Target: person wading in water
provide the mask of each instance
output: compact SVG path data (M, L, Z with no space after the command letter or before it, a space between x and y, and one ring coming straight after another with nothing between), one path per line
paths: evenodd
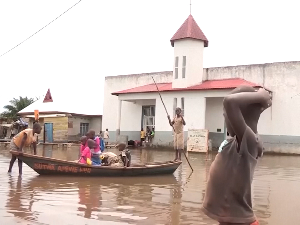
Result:
M27 147L33 144L34 155L35 154L36 156L36 148L37 144L36 142L37 138L37 134L40 134L42 129L41 125L38 123L34 123L33 128L34 129L26 129L22 131L12 138L10 145L10 150L17 151L23 151L23 146ZM12 155L12 157L9 166L8 173L11 173L13 165L17 158L16 156ZM19 172L20 176L22 173L22 162L19 158L18 160Z
M220 225L259 225L253 211L252 206L251 186L255 168L258 158L263 155L263 149L262 142L257 131L257 125L261 113L272 105L272 100L270 95L266 90L262 88L257 91L253 88L249 86L240 86L235 89L225 98L223 103L224 109L224 116L227 129L231 137L221 150L217 155L210 168L206 191L202 209L205 214L211 218L219 222Z
M186 124L186 123L181 113L181 108L176 108L175 112L176 114L172 122L169 115L168 116L169 123L174 129L174 143L175 157L174 161L178 161L177 160L181 161L181 151L183 151L184 147L184 129L183 129Z

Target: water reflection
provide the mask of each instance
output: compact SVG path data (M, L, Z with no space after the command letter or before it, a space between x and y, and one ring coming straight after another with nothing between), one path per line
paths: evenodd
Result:
M212 225L216 223L205 216L200 209L204 197L209 168L214 156L209 156L208 161L205 155L197 154L189 154L189 158L194 170L193 174L185 161L172 176L145 177L107 178L63 177L39 176L28 167L24 166L23 180L17 178L17 171L12 172L14 177L5 175L11 154L6 151L0 150L0 194L0 214L3 218L3 224L11 225L16 223L15 218L26 224L72 224L76 225L87 224L91 225L95 224L168 224L172 225L183 224L201 224ZM300 215L295 213L295 209L300 208L300 201L298 197L300 193L300 157L272 156L264 156L259 163L255 173L253 185L253 207L262 225L298 224L300 220ZM79 147L65 148L59 148L51 146L38 147L38 154L44 156L70 160L75 160L78 156ZM131 150L133 162L165 161L173 158L173 152L166 152L154 150Z
M176 185L173 189L170 190L170 200L169 204L171 205L170 222L170 224L180 224L180 220L181 214L180 215L181 209L182 190L182 189L180 185ZM178 168L178 180L181 185L182 181L182 167Z
M92 186L94 185L88 183L78 182L78 188L79 202L78 202L80 206L78 207L78 211L80 212L84 212L84 217L87 218L91 218L92 212L97 211L98 211L101 205L101 189L100 187Z
M33 199L33 194L31 194L26 196L26 188L22 188L22 178L19 176L16 181L15 177L9 176L9 182L8 180L9 185L9 189L8 196L6 204L7 212L12 214L16 217L24 219L28 221L36 220L35 219L35 217L32 211ZM29 203L27 207L21 200L28 199L29 197Z
M179 213L180 207L173 207L173 204L166 204L153 196L167 188L171 194L170 201L176 204L181 202L181 186L173 175L169 176L161 176L154 179L148 179L144 177L117 180L113 178L106 178L102 179L96 178L83 178L49 177L37 176L31 179L27 182L23 184L23 188L31 191L37 193L36 196L45 196L50 193L54 194L59 193L72 193L77 192L79 201L78 200L77 215L89 219L99 217L100 220L113 220L120 221L124 221L124 216L131 220L138 220L142 219L150 222L154 218L148 218L145 212L151 211L151 214L163 215L166 216L170 214L171 224L179 224ZM20 212L17 216L22 218L28 220L28 214L33 215L31 210L32 206L37 209L34 204L44 200L39 197L31 199L31 206L27 208L20 207L20 202L24 193L19 189L17 195L13 193L14 199L8 199L8 203ZM61 203L69 204L62 195ZM166 217L155 219L165 223ZM22 187L21 180L18 180L20 188ZM117 212L122 212L120 219L117 213ZM103 201L102 195L104 195L105 201ZM34 220L34 217L29 219Z

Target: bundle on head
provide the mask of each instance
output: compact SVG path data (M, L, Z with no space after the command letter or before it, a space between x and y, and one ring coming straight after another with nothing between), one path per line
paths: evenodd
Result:
M126 144L125 143L121 143L117 145L117 148L120 150L118 151L122 151L126 148Z

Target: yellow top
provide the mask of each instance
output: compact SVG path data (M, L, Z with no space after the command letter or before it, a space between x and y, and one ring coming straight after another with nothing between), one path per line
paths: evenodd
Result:
M33 130L31 129L26 129L24 130L19 133L14 137L13 138L15 145L19 147L21 146L21 143L25 133L27 134L27 136L26 140L24 144L24 146L28 147L29 146L34 142L36 142L36 135L37 134L33 135Z
M145 131L141 131L141 138L145 138Z

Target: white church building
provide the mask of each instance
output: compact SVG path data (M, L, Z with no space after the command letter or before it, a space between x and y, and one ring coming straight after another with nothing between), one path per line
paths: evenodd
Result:
M171 45L174 49L174 64L173 71L159 72L105 77L102 131L108 128L112 142L116 140L118 133L128 136L128 140L140 140L140 129L155 128L155 137L152 144L162 146L173 146L172 128L169 126L166 112L152 78L156 81L168 113L173 117L175 107L182 107L186 121L185 132L186 139L188 129L208 129L213 147L218 147L225 137L226 129L224 123L222 102L224 97L233 89L242 84L265 88L272 92L274 105L263 113L259 122L258 130L264 142L266 151L293 153L300 153L300 124L299 120L300 110L300 62L289 62L209 68L203 68L203 54L204 48L208 47L208 40L191 15L186 20L171 39Z

